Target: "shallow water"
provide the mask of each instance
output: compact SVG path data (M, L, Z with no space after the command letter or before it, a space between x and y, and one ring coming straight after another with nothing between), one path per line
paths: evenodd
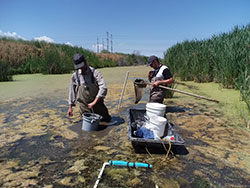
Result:
M5 84L6 91L0 90L2 96L0 106L0 187L93 187L103 163L112 160L121 160L135 162L145 162L153 165L153 170L140 168L132 169L121 167L107 166L98 187L153 187L157 186L162 187L247 187L250 180L250 155L249 130L235 128L228 117L221 111L219 106L211 105L199 100L182 101L178 94L174 99L164 101L168 104L167 113L167 118L174 124L177 131L186 142L185 145L189 151L188 155L169 156L152 154L136 154L127 136L127 110L134 105L133 77L143 77L148 67L112 68L100 69L109 88L109 92L105 101L112 117L117 123L100 131L86 132L81 130L81 119L78 114L78 108L75 109L73 118L66 117L68 85L66 81L71 75L64 75L59 78L55 76L26 75L32 77L32 81L42 80L39 89L44 92L42 94L33 87L36 83L30 84L33 88L28 88L19 86L13 87L10 92ZM117 109L120 97L124 78L129 69L131 77L128 81L124 95L121 108ZM47 88L51 81L57 79L56 88ZM139 104L146 103L148 96L147 92ZM19 81L23 85L31 79ZM21 92L22 88L31 92ZM7 96L7 92L14 93ZM136 73L140 69L140 74ZM115 72L119 75L115 77Z

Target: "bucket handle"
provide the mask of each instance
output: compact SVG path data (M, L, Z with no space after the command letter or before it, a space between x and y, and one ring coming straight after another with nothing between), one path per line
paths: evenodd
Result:
M101 119L103 117L101 116L97 117L93 117L93 119L91 119L91 123L94 123L92 122L97 121Z

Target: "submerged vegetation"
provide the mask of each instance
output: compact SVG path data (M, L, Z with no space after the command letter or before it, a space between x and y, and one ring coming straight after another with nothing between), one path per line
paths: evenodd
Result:
M242 99L247 105L250 114L250 24L241 27L237 26L231 31L232 32L219 34L218 36L213 35L210 39L186 41L177 44L167 50L164 56L164 60L170 67L172 72L182 80L201 82L210 82L212 81L220 83L226 88L240 89Z
M192 81L176 84L178 89L201 95L205 94L220 101L220 103L212 103L189 96L175 93L175 97L164 101L167 106L167 119L175 125L175 129L185 141L185 145L190 153L186 155L164 155L144 153L135 153L132 143L128 139L127 126L127 109L133 107L141 108L148 101L149 93L146 87L145 96L140 102L139 106L134 106L134 96L133 79L128 79L120 110L117 109L125 76L128 70L131 78L146 78L146 73L152 68L145 66L129 67L116 67L100 69L108 88L108 92L105 102L114 121L119 122L115 125L111 125L100 131L86 132L81 130L82 123L78 104L74 109L74 116L70 118L66 116L68 91L70 74L56 75L43 75L39 74L27 75L17 75L13 78L19 81L11 83L0 83L0 142L0 187L80 187L89 188L94 186L104 162L111 160L122 160L132 162L145 162L153 165L153 169L133 168L125 168L114 166L106 166L97 187L157 187L171 187L176 188L183 187L187 188L194 187L233 187L244 188L248 187L250 174L250 147L249 143L250 131L239 126L243 124L234 106L244 103L239 100L239 91L235 90L222 88L216 83L205 83L199 84Z

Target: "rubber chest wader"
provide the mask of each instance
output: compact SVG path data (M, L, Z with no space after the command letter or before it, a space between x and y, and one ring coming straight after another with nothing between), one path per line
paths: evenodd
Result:
M165 97L166 94L165 89L158 87L153 87L151 86L150 94L150 98L149 102L152 102L163 103L163 101ZM156 81L163 80L162 78L153 77L151 81L152 83Z
M151 87L150 94L150 102L154 102L163 103L163 101L166 95L166 93L165 89L158 87ZM159 69L154 71L154 73L153 77L151 81L151 83L154 83L156 81L162 80L164 79L163 74L164 69L168 68L167 66L163 65L159 68Z
M91 109L88 108L88 104L92 102L95 98L99 90L94 77L93 74L92 69L91 71L89 67L87 75L82 75L84 79L84 83L79 85L80 81L79 79L78 81L79 87L78 85L77 98L78 103L79 101L80 113L82 114L88 112L86 113L92 112ZM111 118L105 105L103 99L99 99L99 101L93 106L93 110L95 114L96 113L102 116L103 116L103 121L110 121ZM78 72L77 71L77 77L79 78Z

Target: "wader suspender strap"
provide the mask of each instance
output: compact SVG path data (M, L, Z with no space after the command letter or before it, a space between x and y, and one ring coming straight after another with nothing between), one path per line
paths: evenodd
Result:
M77 69L76 74L77 84L75 89L74 90L75 94L75 98L74 105L76 103L78 92L80 84L80 79L79 78L78 71Z
M90 70L91 72L91 80L93 84L95 83L94 72L95 69L92 70L94 71Z
M76 76L78 87L80 86L80 81L78 73L78 71L76 71Z
M162 67L159 68L155 70L154 71L153 77L155 77L158 73L161 68Z
M91 73L91 82L94 83L95 83L94 73L94 69L93 71L90 69L89 69ZM80 81L78 73L78 71L76 71L76 75L78 86L80 86Z
M78 71L76 71L76 75L77 83L75 94L77 95L80 84L80 79L79 78ZM94 85L95 82L94 73L93 74L94 70L93 71L90 69L89 69L91 73L91 81Z

